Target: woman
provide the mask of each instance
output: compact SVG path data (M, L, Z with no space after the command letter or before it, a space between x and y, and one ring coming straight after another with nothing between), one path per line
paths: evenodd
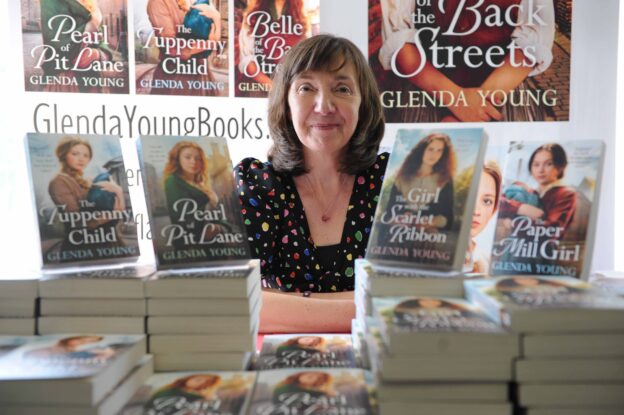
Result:
M423 319L432 318L465 317L475 316L474 312L460 304L437 298L419 297L403 301L394 307L394 318L397 325L411 325Z
M439 91L448 91L453 97L448 106L425 105L409 109L401 122L448 122L455 121L472 122L495 121L535 121L544 120L545 114L538 104L528 99L524 105L514 105L509 101L504 105L491 98L489 93L500 90L510 94L514 91L531 90L527 78L544 72L550 65L553 59L552 51L555 29L553 0L495 0L466 5L457 0L427 2L428 6L417 6L415 0L380 0L383 12L382 34L383 44L379 52L379 60L385 70L392 70L401 74L400 80L407 78L411 84L424 92L434 94ZM436 40L438 47L471 49L465 54L457 54L447 58L443 51L436 56L429 52L431 30L439 29ZM492 14L493 7L500 11L500 15L509 17L499 24L486 24L487 16ZM434 24L415 24L412 17L416 10L420 16L434 16ZM444 61L445 67L436 67L431 62ZM481 16L481 23L475 28L475 15ZM458 17L455 12L460 7L465 7ZM425 57L421 55L421 48L428 52ZM489 94L485 100L481 95ZM512 25L510 20L519 24Z
M455 173L456 164L455 153L449 137L445 134L433 133L422 138L406 157L397 174L390 196L390 203L394 204L401 198L406 205L417 205L417 208L411 210L422 210L425 215L433 215L433 221L427 227L448 230L453 226L453 177ZM422 195L433 195L438 193L437 201L428 203L424 207L416 198L422 199Z
M249 0L243 18L238 38L239 59L236 84L254 82L262 85L259 91L249 87L245 88L247 92L240 90L236 90L236 96L265 97L272 83L271 76L273 70L269 71L263 69L263 64L274 65L278 64L283 57L281 52L289 49L296 44L307 37L310 25L305 14L304 5L304 0ZM289 30L289 26L283 27L286 21L298 30ZM265 28L271 26L271 33L266 33Z
M181 215L182 205L185 201L190 201L200 210L216 207L219 199L212 187L210 176L208 170L208 163L204 151L197 143L190 141L178 141L169 152L167 163L163 171L165 195L171 223L182 226L185 231L193 235L194 243L188 243L183 239L175 239L174 244L177 249L187 249L199 244L203 235L204 224L200 221L195 221L191 215Z
M306 351L312 353L318 353L327 352L325 338L318 336L298 336L281 343L276 350L276 356L279 357L294 351Z
M221 376L213 374L204 374L200 373L186 376L178 379L154 393L144 407L146 411L155 411L160 414L171 414L180 413L180 404L185 403L190 406L198 405L192 403L198 401L209 401L215 398L215 392L221 382ZM209 407L206 403L202 407Z
M498 164L492 160L488 160L484 165L481 176L473 214L470 235L471 239L468 248L464 265L464 272L484 274L489 272L490 256L490 252L482 251L477 248L476 238L485 228L491 219L497 211L502 177Z
M210 82L214 82L214 78L209 66L208 58L212 50L207 48L209 43L195 43L191 46L181 47L160 48L160 60L153 74L153 80L160 80L181 81L183 88L159 87L152 87L149 93L164 95L191 95L214 96L219 92L217 88L190 88L188 84L197 81L202 85L206 85ZM147 13L152 26L156 32L155 37L173 39L186 37L184 26L184 18L190 9L197 9L200 14L213 22L210 29L209 41L219 41L221 37L221 13L211 4L192 4L191 0L148 0ZM179 73L176 62L187 68L205 68L204 73L198 69L192 74Z
M388 156L376 154L385 128L377 88L370 69L361 53L351 41L329 35L319 35L303 41L289 51L276 74L269 98L269 126L274 143L269 152L269 162L264 163L252 158L245 159L236 167L243 214L246 220L253 255L261 260L264 292L260 331L281 332L313 331L328 332L348 332L353 317L354 259L363 258Z
M49 195L57 207L61 208L65 212L79 212L83 210L94 210L87 201L87 197L90 187L95 186L115 196L112 211L121 211L125 209L125 202L122 188L110 179L93 183L88 179L84 178L84 172L92 158L92 148L89 142L77 136L66 136L60 140L55 151L57 157L61 165L61 170L50 182L48 188ZM85 254L90 253L88 258L94 258L105 257L96 248L124 245L118 230L115 230L116 241L107 243L79 243L70 235L74 231L79 230L78 225L72 227L70 223L65 223L65 235L61 243L59 257L60 262L70 262L83 257L77 254L78 250ZM108 235L117 223L113 220L105 219L88 220L86 230L93 231L97 228L104 228L104 233Z
M515 294L528 293L536 294L557 295L581 293L587 291L582 287L575 287L551 278L543 278L524 276L519 276L500 279L496 284L496 291L509 298L513 298Z
M512 218L518 216L526 216L543 226L560 228L560 240L570 225L576 211L577 195L575 190L567 186L562 185L560 181L564 176L567 163L567 155L562 146L556 143L550 143L538 147L532 154L529 160L528 167L529 172L539 187L535 190L521 183L517 183L524 187L526 191L536 193L539 197L539 207L503 196L501 200L499 215L504 218Z

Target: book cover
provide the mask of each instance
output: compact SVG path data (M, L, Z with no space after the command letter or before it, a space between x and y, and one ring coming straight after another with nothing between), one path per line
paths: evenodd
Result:
M249 246L240 208L240 204L232 174L232 165L225 139L201 137L143 136L137 142L153 242L158 269L170 268L183 264L187 266L202 266L235 260L245 260L250 258Z
M123 94L129 92L128 65L128 21L126 0L97 1L93 0L22 0L21 18L24 67L25 91L103 93Z
M145 340L143 335L44 335L18 338L7 341L2 341L2 349L9 348L9 352L4 352L0 360L0 382L23 380L34 380L84 378L100 374L121 356L130 353L130 349L135 349L140 342Z
M492 248L490 274L495 275L539 275L587 278L593 251L604 150L604 144L598 139L557 143L549 142L511 142L509 147L500 200L494 243Z
M596 310L613 311L620 316L618 320L611 315L612 322L617 325L624 315L624 300L614 294L609 295L585 282L571 277L510 276L485 279L466 280L465 284L467 300L480 305L488 315L505 326L512 326L515 312L529 312L543 310L562 310L568 314L570 319L576 319L578 326L590 324L599 329L601 322L597 319L592 323L580 318L574 318L573 311L584 312L590 312ZM544 314L533 313L533 319L536 324L540 323L540 316L544 317L542 322L546 321ZM564 327L564 317L558 314L553 314L553 319L559 318L559 327ZM531 321L531 313L526 313L526 318Z
M278 369L259 372L248 415L274 415L281 414L286 415L309 414L373 414L373 402L370 393L374 391L371 373L358 369L318 369Z
M372 301L375 313L380 319L382 327L390 335L405 333L432 333L455 332L478 333L504 333L502 327L494 321L478 307L462 299L439 297L419 297L373 297Z
M372 261L409 265L420 269L441 272L460 272L464 260L471 223L470 218L472 214L481 171L475 171L473 166L482 164L486 140L483 129L449 129L433 130L403 129L398 132L386 172L366 254L366 258Z
M133 4L134 8L135 69L136 89L137 94L212 96L228 96L229 88L229 67L230 33L228 29L229 2L224 0L135 0Z
M498 0L494 2L455 0L369 0L368 18L369 62L377 79L387 122L400 123L433 122L544 121L569 121L572 1L536 0Z
M256 372L187 372L159 373L151 376L126 405L119 415L141 415L145 414L158 415L206 415L210 414L219 415L244 415L252 392L256 377Z
M26 137L26 151L28 156L32 193L39 230L41 247L41 255L44 268L57 265L91 265L123 259L136 259L140 254L134 217L128 187L127 177L118 136L90 135L82 134L76 135L29 133Z
M268 335L263 337L262 349L255 365L255 370L262 370L288 368L296 367L300 368L323 367L357 367L355 356L350 335L316 334L289 334L287 335Z
M280 62L288 51L299 42L320 32L320 0L302 0L279 2L248 0L237 0L234 5L235 57L235 97L267 97L271 87L272 76Z

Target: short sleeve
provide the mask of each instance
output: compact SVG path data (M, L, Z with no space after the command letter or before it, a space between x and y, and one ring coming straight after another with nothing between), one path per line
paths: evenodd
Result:
M274 189L271 185L271 177L269 165L253 158L245 158L234 169L234 173L241 205L241 211L247 231L252 254L254 258L260 259L263 278L270 273L270 269L275 254L277 233L279 216L274 213L273 205Z
M528 76L536 76L548 69L553 59L552 50L555 34L555 14L552 0L522 0L519 11L518 21L523 22L512 32L512 38L521 49L532 48L536 59L536 64Z

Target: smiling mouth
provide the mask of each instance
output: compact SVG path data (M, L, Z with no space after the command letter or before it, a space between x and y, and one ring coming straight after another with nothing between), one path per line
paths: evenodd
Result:
M337 128L339 127L339 124L333 123L320 123L316 124L313 124L309 126L312 128L323 130L327 130Z

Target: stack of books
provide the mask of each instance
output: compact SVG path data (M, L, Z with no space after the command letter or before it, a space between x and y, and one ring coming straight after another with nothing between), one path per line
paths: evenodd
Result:
M36 314L38 290L38 278L34 276L24 276L24 278L13 276L0 276L0 335L32 335L36 334Z
M116 415L119 411L153 372L151 356L145 355L145 336L99 335L65 335L18 337L0 337L0 412L4 415L65 415L69 414Z
M458 297L463 297L463 270L471 225L471 217L475 203L481 171L473 168L483 163L487 138L482 129L465 128L432 130L402 129L398 131L385 176L368 244L365 260L357 260L355 268L355 287L356 319L366 331L366 317L372 315L372 301L373 297L412 295ZM429 159L426 152L435 150L436 156Z
M481 304L489 315L514 332L522 335L522 358L516 361L515 378L518 384L518 403L529 415L582 413L584 415L620 413L624 410L624 327L624 299L597 289L585 282L570 277L500 277L495 279L470 281L466 283L466 294L473 302Z
M359 367L350 335L330 334L307 334L268 335L264 336L261 351L254 365L255 370L264 370L288 368L352 368Z
M155 272L152 266L129 266L127 267L112 267L88 270L65 270L61 272L45 272L39 282L40 304L40 315L38 325L40 334L75 333L90 332L106 334L145 334L146 302L144 292L144 279Z
M441 297L413 297L398 297L373 298L374 317L367 338L371 366L378 381L378 397L381 414L422 413L449 414L511 414L512 408L508 394L509 384L512 380L513 361L519 354L519 338L501 327L478 308L461 299Z
M150 353L154 354L156 371L211 370L243 370L247 368L251 355L255 350L261 304L260 269L259 262L254 260L236 267L187 269L175 271L160 271L146 281L146 291L148 311L147 326Z
M145 283L148 313L147 324L150 352L154 354L156 371L213 370L241 370L246 368L255 346L261 302L260 267L258 261L252 261L240 204L231 170L232 166L225 139L201 137L142 136L137 144L158 272Z

